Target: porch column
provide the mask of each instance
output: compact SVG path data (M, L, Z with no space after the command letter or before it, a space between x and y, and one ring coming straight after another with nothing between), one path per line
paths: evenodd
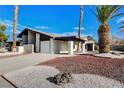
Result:
M68 53L71 55L75 54L74 53L73 44L74 46L74 41L68 41Z
M93 42L92 49L94 52L95 50L95 44Z
M82 46L83 47L82 50L83 48L82 52L85 53L85 45L87 44L83 43Z
M52 38L50 38L50 53L53 54L54 54L54 39Z

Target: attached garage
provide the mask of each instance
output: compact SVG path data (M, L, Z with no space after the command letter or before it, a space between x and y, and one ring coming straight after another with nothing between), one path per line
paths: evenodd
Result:
M39 52L44 53L50 53L50 41L41 41L41 49L40 47L41 51Z

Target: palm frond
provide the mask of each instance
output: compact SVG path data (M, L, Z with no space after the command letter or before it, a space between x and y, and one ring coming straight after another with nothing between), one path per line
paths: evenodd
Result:
M121 15L124 15L124 13L115 14L119 9L121 9L123 6L120 6L120 5L100 5L100 6L96 6L96 12L93 12L95 15L98 15L96 16L99 22L103 23L105 23L112 18L116 17L116 16L121 16ZM93 10L92 10L93 11ZM115 14L115 15L114 14Z
M124 28L124 26L122 26L118 28L120 28L120 29Z
M123 22L120 23L123 24L124 24L124 20Z
M111 8L110 9L108 13L105 21L107 22L107 21L113 17L111 16L121 8L123 7L119 5L113 5L109 7Z
M116 14L111 17L111 19L119 16L123 16L124 14L124 13L118 13L120 14Z
M90 11L97 17L98 17L97 13L90 7L89 6Z

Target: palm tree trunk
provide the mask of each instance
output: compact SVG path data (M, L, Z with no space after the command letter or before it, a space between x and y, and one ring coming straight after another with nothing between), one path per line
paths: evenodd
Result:
M99 53L108 53L110 50L110 35L109 26L107 24L103 24L99 26L98 33L98 39L99 49Z
M79 24L78 37L79 38L77 47L77 51L79 51L81 46L80 44L80 40L81 36L80 37L81 32L82 22L83 11L83 7L84 6L80 5L80 15Z
M14 7L14 20L13 33L13 42L12 51L15 52L16 52L16 32L17 20L18 8L18 6L16 4Z

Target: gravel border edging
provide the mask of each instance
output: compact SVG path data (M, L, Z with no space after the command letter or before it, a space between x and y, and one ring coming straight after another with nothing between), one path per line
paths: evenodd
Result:
M19 88L16 86L10 81L2 75L1 76L2 78L10 84L15 88Z

